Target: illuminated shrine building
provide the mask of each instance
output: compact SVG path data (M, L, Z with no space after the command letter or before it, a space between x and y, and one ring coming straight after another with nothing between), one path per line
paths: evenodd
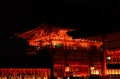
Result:
M114 33L112 34L113 38L111 38L111 34L96 36L92 37L84 38L73 39L72 37L67 35L67 32L74 31L75 29L62 28L54 27L48 27L47 25L43 24L39 27L34 29L23 33L19 33L16 35L28 41L30 47L27 49L27 53L25 54L32 56L37 55L39 54L41 50L47 50L48 54L51 56L52 60L52 68L45 69L43 68L33 69L28 69L28 71L30 70L31 73L37 74L37 76L41 77L41 73L48 77L46 79L51 75L51 72L55 77L59 77L74 76L72 77L79 76L84 76L97 75L101 76L114 75L120 75L120 40L115 41L117 40L116 39L120 38L120 33ZM23 71L18 69L14 69L10 71L16 72L18 72L17 71L22 73ZM4 69L0 69L0 71L2 71L6 72L8 71ZM42 71L46 72L44 73L40 72ZM27 69L23 69L24 71L27 70ZM39 59L38 62L39 64ZM115 68L118 67L117 69ZM116 38L115 36L116 34Z

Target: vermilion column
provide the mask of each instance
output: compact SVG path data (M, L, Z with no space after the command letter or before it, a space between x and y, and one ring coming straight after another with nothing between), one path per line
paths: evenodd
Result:
M105 35L103 35L101 36L102 42L103 43L100 50L102 54L102 76L106 76L106 53L105 40L107 36Z
M106 60L106 51L104 51L103 54L103 59L102 63L103 61L102 66L103 66L102 69L102 76L106 76L107 65Z

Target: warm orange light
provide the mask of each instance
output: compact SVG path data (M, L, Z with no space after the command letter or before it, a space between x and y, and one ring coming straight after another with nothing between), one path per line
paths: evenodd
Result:
M107 55L106 59L109 60L111 61L108 63L115 64L119 64L120 62L120 54L119 49L115 49L117 50L107 50L106 53L107 51Z
M95 74L99 75L99 70L96 70Z
M94 67L90 67L90 70L94 70Z
M109 56L108 55L107 60L111 60L111 57Z
M93 45L97 47L98 48L101 46L102 42L92 41L94 40L89 40L81 38L77 39L73 39L72 37L67 35L67 32L72 31L74 31L74 29L70 29L62 28L51 27L51 29L48 29L48 27L44 24L42 24L41 27L37 28L21 34L19 34L17 35L25 39L28 39L30 47L31 46L43 46L43 47L47 45L48 43L51 44L51 47L54 47L55 45L56 42L61 42L62 45L63 43L65 49L66 48L70 48L74 49L73 45L74 46L76 46L76 50L78 48L84 47L85 48L89 48L91 44L92 45ZM67 45L67 47L65 47L66 43ZM50 31L48 33L47 29L48 30ZM53 41L57 41L55 42Z
M94 75L92 74L96 75L99 75L100 74L99 70L91 70L91 74Z
M69 72L70 71L70 67L68 66L65 67L65 72Z
M116 75L118 75L119 74L120 76L120 69L107 69L107 75L111 74Z

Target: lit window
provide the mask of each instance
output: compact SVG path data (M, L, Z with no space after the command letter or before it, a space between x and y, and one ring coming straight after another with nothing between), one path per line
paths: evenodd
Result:
M111 57L109 56L107 56L107 60L111 60Z
M92 69L91 74L98 75L99 75L99 70L93 70Z
M94 73L98 75L99 74L99 70L95 70L97 71Z
M56 47L62 47L64 45L62 44L55 44Z
M90 67L91 70L94 70L94 67Z
M65 67L65 72L69 72L70 71L70 67L68 66Z

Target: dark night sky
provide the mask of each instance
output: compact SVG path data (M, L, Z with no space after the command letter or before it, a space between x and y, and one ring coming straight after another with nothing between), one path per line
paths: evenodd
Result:
M87 35L91 34L100 34L110 32L119 31L120 22L120 9L119 0L112 0L114 1L108 0L98 0L100 1L92 0L73 0L55 1L46 1L48 0L40 1L19 1L19 0L15 2L8 1L10 2L3 2L6 4L2 6L3 8L2 14L3 13L2 17L3 29L2 31L3 33L11 31L21 31L31 29L36 27L43 22L61 27L66 27L79 28L79 32L76 33L80 33L84 35L87 34ZM9 29L6 29L7 28Z
M76 28L80 29L76 32L72 33L73 35L77 37L84 36L98 35L104 33L111 32L120 31L120 9L119 0L67 0L61 1L63 0L57 1L59 0L53 1L49 0L49 1L45 0L33 1L28 0L30 1L23 0L25 1L19 0L14 1L8 0L10 1L4 1L1 6L2 9L0 10L1 12L0 16L1 22L0 27L0 43L2 47L0 50L1 57L0 58L5 58L1 55L15 55L16 52L16 58L20 53L24 51L25 48L23 47L25 46L22 40L10 39L9 36L10 32L16 32L26 30L28 30L36 27L43 22L47 23L51 25L55 25L59 27L67 27L72 28ZM6 60L8 61L8 60L5 56Z

